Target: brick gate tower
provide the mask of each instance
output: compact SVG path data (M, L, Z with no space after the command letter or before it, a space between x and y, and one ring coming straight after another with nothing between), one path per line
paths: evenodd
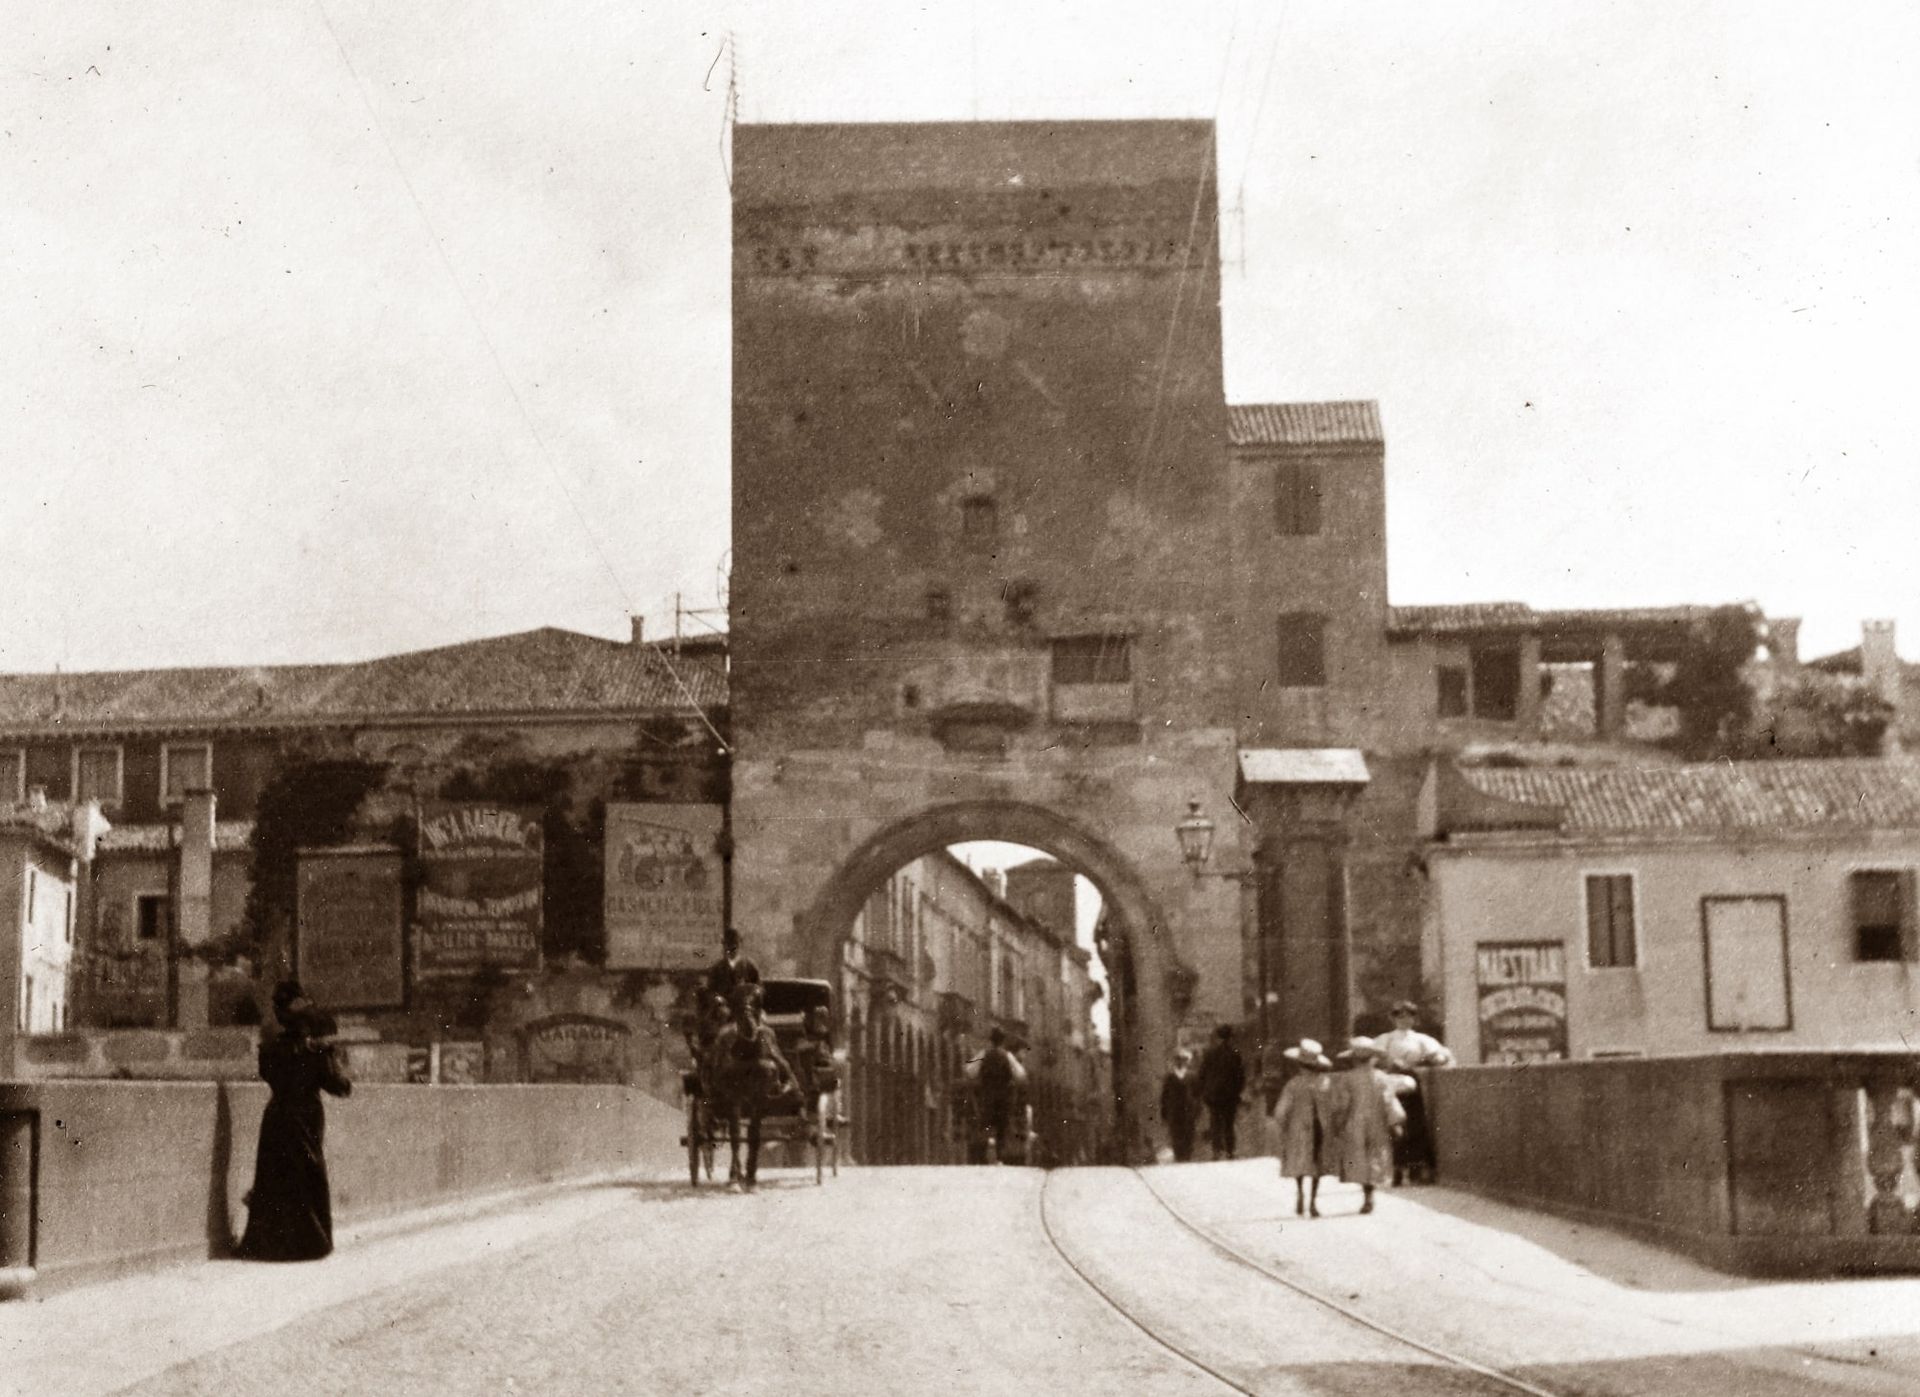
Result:
M844 945L856 910L892 868L946 843L992 837L1042 847L1099 884L1127 967L1116 1005L1115 1079L1129 1149L1141 1146L1155 1085L1179 1030L1244 1019L1242 891L1228 880L1191 878L1172 835L1190 794L1234 785L1236 688L1227 421L1222 382L1214 134L1208 121L742 126L734 133L732 722L735 917L768 967L829 978L860 997ZM1222 854L1245 861L1239 828L1222 821ZM907 975L932 974L937 947L923 947ZM848 1015L884 1013L878 995Z

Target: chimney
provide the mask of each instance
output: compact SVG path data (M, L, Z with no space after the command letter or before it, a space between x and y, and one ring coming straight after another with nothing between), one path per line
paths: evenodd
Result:
M631 634L631 644L638 646L644 644L644 617L636 614L630 616Z

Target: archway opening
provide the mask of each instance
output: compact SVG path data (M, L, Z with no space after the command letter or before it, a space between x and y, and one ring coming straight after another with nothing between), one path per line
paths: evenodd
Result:
M1017 1142L994 1141L1005 1162L1084 1164L1136 1159L1144 1144L1142 1064L1158 1064L1168 1050L1164 921L1134 869L1104 841L1049 810L1001 801L929 810L880 832L851 854L798 924L808 961L836 980L849 1059L849 1146L857 1159L882 1164L985 1162L986 1147L967 1065L981 1056L996 1029L1014 1048L1027 1077L1022 1104L1032 1108L1031 1126Z

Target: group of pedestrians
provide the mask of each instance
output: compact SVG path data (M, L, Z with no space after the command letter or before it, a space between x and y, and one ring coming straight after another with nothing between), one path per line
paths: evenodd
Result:
M1435 1037L1417 1030L1419 1010L1411 1001L1400 1001L1391 1009L1392 1030L1378 1037L1356 1036L1332 1057L1311 1037L1263 1058L1260 1085L1281 1176L1296 1181L1296 1215L1318 1217L1319 1183L1328 1174L1362 1186L1361 1213L1373 1213L1375 1190L1382 1185L1431 1182L1434 1172L1433 1144L1417 1071L1454 1065L1453 1055ZM1235 1121L1246 1085L1246 1072L1229 1027L1222 1025L1195 1071L1190 1050L1181 1049L1162 1085L1160 1109L1174 1161L1191 1161L1198 1110L1206 1108L1213 1159L1235 1157Z

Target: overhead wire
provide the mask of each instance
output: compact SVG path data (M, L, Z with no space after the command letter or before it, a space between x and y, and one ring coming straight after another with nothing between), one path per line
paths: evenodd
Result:
M314 7L331 38L354 88L432 247L493 366L538 450L537 455L591 546L628 615L634 611L633 601L597 534L588 521L582 507L503 360L476 305L470 297L366 87L346 45L322 0L314 0ZM677 689L725 753L732 749L664 651L657 645L650 650L664 667Z

